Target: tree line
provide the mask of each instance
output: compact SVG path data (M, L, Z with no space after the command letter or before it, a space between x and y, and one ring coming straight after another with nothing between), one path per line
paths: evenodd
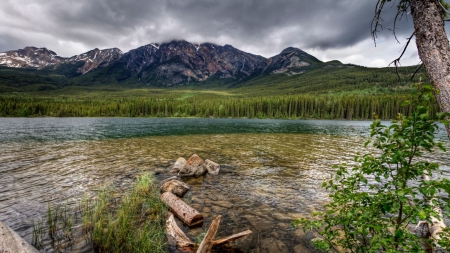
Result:
M342 95L320 95L307 94L303 95L263 97L210 99L187 98L189 99L132 98L84 99L64 98L0 97L0 117L37 117L41 116L62 117L186 117L255 118L306 119L310 118L325 119L371 119L375 113L382 119L391 119L396 117L399 112L405 115L410 115L413 105L401 106L404 102L411 99L410 95L400 94L372 95L368 94ZM437 106L433 105L433 116L437 111Z

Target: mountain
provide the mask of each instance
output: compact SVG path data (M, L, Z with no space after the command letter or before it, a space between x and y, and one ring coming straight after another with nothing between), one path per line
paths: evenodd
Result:
M70 57L60 57L54 52L45 48L28 47L21 49L0 53L0 66L51 71L72 79L71 82L88 84L103 83L107 84L118 83L148 85L160 87L168 87L178 85L188 85L194 83L201 83L207 80L218 80L224 84L242 83L258 77L274 74L295 75L302 74L309 70L324 66L323 62L299 49L291 47L285 49L279 54L268 59L261 56L251 54L237 49L230 45L222 46L210 43L195 44L182 40L159 44L153 43L123 53L120 49L116 48L101 50L97 49L78 55Z
M22 49L0 53L0 65L17 68L33 68L37 69L54 68L64 64L74 65L80 62L84 63L81 67L76 70L77 73L84 74L98 67L107 67L110 63L115 62L120 59L123 53L120 49L116 48L101 50L97 48L88 52L68 58L59 56L54 52L45 48L26 47Z

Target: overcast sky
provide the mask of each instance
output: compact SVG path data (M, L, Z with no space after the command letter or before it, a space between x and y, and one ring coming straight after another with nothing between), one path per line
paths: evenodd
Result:
M397 58L412 30L413 25L410 17L401 21L397 30L398 44L389 30L379 33L376 48L371 37L371 22L377 0L141 0L0 0L0 52L22 48L26 46L47 47L61 56L70 56L83 53L94 48L106 48L117 47L126 52L133 48L154 42L164 42L176 39L182 39L196 43L211 42L221 45L229 44L241 50L267 57L275 56L288 46L298 47L324 61L334 60L366 66L381 67L387 66L393 59ZM413 43L401 62L403 66L419 64L415 43ZM389 5L383 15L385 24L391 27L396 8Z

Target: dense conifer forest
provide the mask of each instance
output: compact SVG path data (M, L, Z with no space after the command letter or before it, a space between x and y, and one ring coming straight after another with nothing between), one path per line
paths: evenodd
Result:
M274 74L255 78L246 82L226 82L218 78L211 78L204 82L195 83L185 86L162 88L139 84L125 83L107 85L100 83L86 85L81 81L87 78L78 79L64 75L64 68L59 72L0 68L0 117L39 117L43 116L60 117L207 117L306 119L371 119L375 114L384 119L393 119L399 112L409 116L412 107L401 107L403 102L410 99L410 91L420 77L425 83L427 80L425 72L420 72L411 80L415 67L399 68L399 78L393 68L368 68L352 65L337 67L331 67L312 70L300 75Z

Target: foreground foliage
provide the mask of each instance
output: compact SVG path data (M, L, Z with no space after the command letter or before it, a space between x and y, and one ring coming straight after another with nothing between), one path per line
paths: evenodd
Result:
M132 187L129 193L116 202L111 190L105 189L100 191L97 199L92 202L84 202L83 226L90 238L95 249L100 252L164 252L165 238L165 220L167 208L159 199L159 192L155 184L153 184L153 177L149 174L145 174L138 177L137 181Z
M313 241L316 247L327 252L331 251L360 252L423 252L426 244L433 246L435 242L431 239L422 239L413 233L414 226L421 220L431 221L432 217L439 218L439 214L434 207L441 206L445 211L449 210L449 204L438 200L436 196L449 190L449 180L434 179L440 174L439 165L422 159L423 154L432 152L436 148L444 150L443 144L434 142L434 134L438 127L429 115L429 106L432 96L429 86L419 87L418 99L415 105L415 110L408 117L401 115L388 126L382 125L379 119L375 119L371 127L372 145L379 151L355 157L355 161L358 165L352 168L345 165L336 166L337 170L332 179L322 184L330 193L331 203L326 205L326 212L316 213L316 219L299 219L293 224L302 226L304 230L316 230L322 237ZM421 179L423 175L430 175L434 180L425 181ZM448 238L449 232L445 231L442 238ZM448 240L440 242L442 247L447 245Z
M82 222L83 232L91 243L95 252L165 252L165 223L167 208L164 203L159 200L159 191L151 174L141 174L126 195L118 197L113 187L102 188L93 199L86 199L74 207L67 206L69 205L49 207L47 213L46 222L37 222L34 227L32 245L39 249L48 250L54 250L61 252L71 248L76 234L80 232L75 230L76 225Z

